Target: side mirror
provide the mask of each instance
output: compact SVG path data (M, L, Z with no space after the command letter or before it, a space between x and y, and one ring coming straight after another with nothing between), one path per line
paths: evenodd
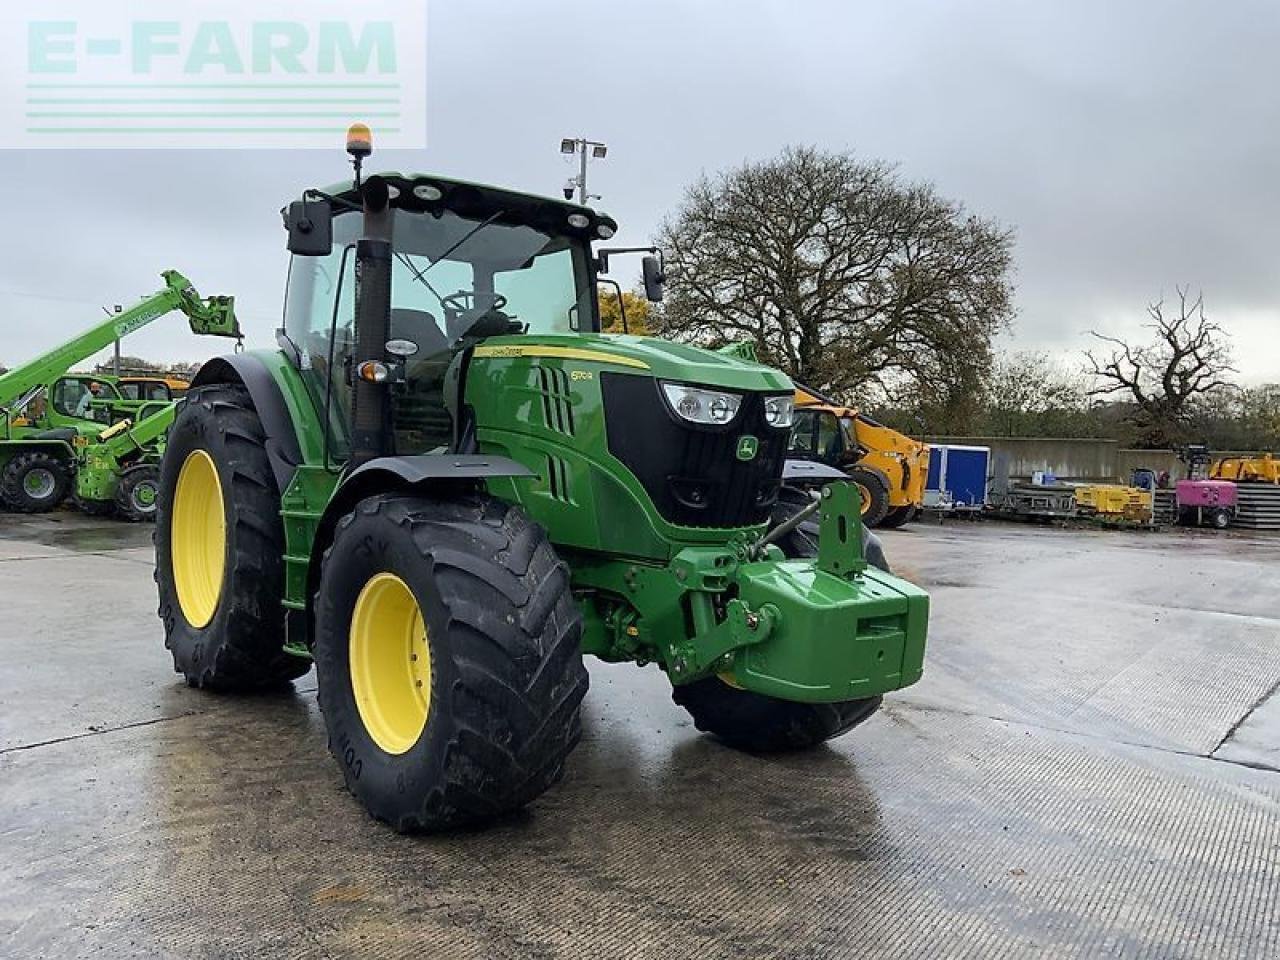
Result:
M326 256L331 253L333 241L332 220L332 209L329 201L310 200L292 202L285 212L284 219L288 237L288 250L295 255L306 256Z
M654 256L645 256L642 262L643 279L647 300L656 303L662 302L664 295L665 274L660 260Z

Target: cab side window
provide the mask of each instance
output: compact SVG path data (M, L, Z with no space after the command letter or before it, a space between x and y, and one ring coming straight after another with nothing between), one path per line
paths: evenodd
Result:
M66 417L77 417L77 409L84 397L89 391L88 383L74 379L62 379L55 383L53 393L53 408L59 414Z
M790 449L794 452L812 457L815 453L815 416L809 412L797 410L794 415L794 423L790 443Z
M833 414L822 414L818 416L817 443L817 455L825 460L837 461L844 450L844 444L838 419Z

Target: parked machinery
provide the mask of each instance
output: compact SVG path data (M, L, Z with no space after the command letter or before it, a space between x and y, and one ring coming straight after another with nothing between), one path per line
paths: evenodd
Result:
M1232 481L1209 479L1184 479L1176 481L1175 492L1179 523L1194 526L1211 526L1217 529L1224 529L1232 524L1237 512L1238 502L1238 486Z
M1092 483L1074 485L1074 494L1077 512L1083 518L1115 523L1150 524L1153 519L1153 495L1151 491L1132 485Z
M1269 453L1255 455L1222 457L1214 460L1209 470L1209 478L1219 480L1227 480L1240 483L1261 483L1280 484L1280 460L1276 459Z
M165 287L123 313L111 317L75 337L0 376L0 503L12 510L32 513L53 510L76 488L80 451L99 442L101 433L122 417L128 417L138 426L153 415L165 416L166 403L123 398L112 377L70 373L69 369L132 332L175 310L187 315L192 332L241 339L231 297L201 298L187 279L175 271L164 272Z
M843 471L857 486L860 494L863 523L870 527L897 527L911 520L923 506L926 475L929 467L929 447L872 419L854 408L843 406L805 386L797 386L795 419L787 454L793 457L823 463Z
M1191 445L1182 449L1178 455L1186 468L1188 477L1171 482L1167 471L1160 474L1149 468L1136 468L1132 474L1132 484L1150 493L1154 506L1154 521L1158 524L1176 523L1192 526L1210 526L1221 530L1232 524L1237 515L1238 489L1234 482L1207 478L1206 474L1213 462L1205 445Z

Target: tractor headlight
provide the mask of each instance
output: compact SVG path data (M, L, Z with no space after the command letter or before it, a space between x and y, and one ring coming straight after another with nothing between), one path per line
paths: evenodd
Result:
M683 419L692 423L715 426L727 424L734 419L741 405L742 395L720 391L697 388L680 384L662 383L663 391L672 410Z
M788 428L792 426L794 409L794 397L791 395L766 397L764 407L764 414L766 422L772 427L779 428Z

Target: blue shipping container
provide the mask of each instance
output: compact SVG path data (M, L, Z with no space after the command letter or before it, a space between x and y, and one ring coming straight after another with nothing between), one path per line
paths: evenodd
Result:
M986 503L990 456L990 449L985 447L954 445L941 445L931 443L926 492L935 492L959 507L981 508ZM927 498L936 501L937 497Z

